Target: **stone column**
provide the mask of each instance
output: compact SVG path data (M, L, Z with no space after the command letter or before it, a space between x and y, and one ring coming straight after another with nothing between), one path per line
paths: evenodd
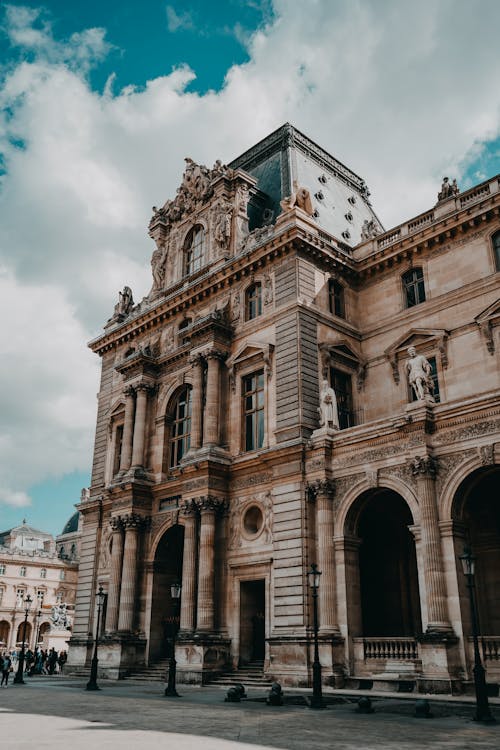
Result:
M202 444L202 426L203 404L203 358L198 355L191 359L193 370L193 380L191 406L191 432L190 447L195 450L201 448Z
M122 517L122 521L125 529L125 535L123 559L119 610L118 625L118 631L132 631L135 608L137 575L138 533L144 522L143 518L135 514L130 514Z
M218 498L208 497L197 498L197 505L201 513L200 534L199 563L197 608L197 631L212 631L214 627L214 563L215 559L214 548L216 512L223 502Z
M221 352L214 350L207 354L207 375L206 396L203 441L203 446L218 445L220 440L220 363L222 356Z
M128 471L131 465L133 432L134 422L134 398L135 392L132 387L128 387L124 390L125 400L125 415L120 462L119 471L122 472Z
M110 523L113 531L112 536L113 541L112 545L110 578L109 583L105 630L110 633L116 632L118 625L118 616L120 596L123 550L123 527L120 516L110 518Z
M137 393L136 402L136 409L134 427L132 461L132 467L142 467L144 464L144 455L145 435L146 421L147 399L150 387L145 384L139 384L136 389Z
M427 600L428 623L426 633L444 633L452 631L447 612L447 598L446 585L442 555L439 521L436 498L435 481L437 470L437 461L431 456L422 457L417 456L410 464L411 471L416 480L421 517L421 544Z
M183 563L182 572L182 591L180 621L180 630L189 632L194 630L195 626L196 596L196 566L197 544L197 512L196 505L192 502L186 502L182 509L183 515L185 516L184 533Z
M336 603L334 529L333 504L334 483L329 480L320 480L309 484L309 495L315 498L316 508L317 565L322 574L319 589L319 601L320 615L319 620L320 632L339 633L336 615Z

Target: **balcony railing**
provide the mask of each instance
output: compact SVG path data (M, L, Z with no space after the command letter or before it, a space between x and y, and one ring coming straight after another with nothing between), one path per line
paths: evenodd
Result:
M400 637L396 638L363 638L364 654L364 659L412 661L418 660L418 648L416 639L411 637Z

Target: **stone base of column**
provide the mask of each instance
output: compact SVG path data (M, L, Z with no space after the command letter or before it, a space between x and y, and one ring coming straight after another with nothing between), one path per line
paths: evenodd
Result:
M229 453L226 449L216 445L210 445L195 449L190 449L186 454L181 461L182 466L199 463L201 461L207 461L207 460L228 465L231 463L231 457Z
M279 682L282 686L299 687L312 687L312 666L314 658L314 639L312 634L297 636L292 635L272 636L267 639L269 646L269 665L266 671L266 675ZM344 686L345 670L344 638L337 633L323 634L319 633L318 637L320 662L322 667L322 684L339 688Z
M92 655L94 641L90 639L74 637L69 638L68 660L64 670L69 674L74 670L79 670L88 665L90 669L90 662Z
M458 645L458 639L452 631L448 631L448 633L428 631L419 637L419 654L421 661L421 673L417 679L417 688L419 692L432 693L448 693L457 694L462 692L461 667Z
M177 683L182 684L192 684L203 685L226 670L230 668L230 653L231 639L217 634L188 633L180 631L177 638L176 649L177 671Z

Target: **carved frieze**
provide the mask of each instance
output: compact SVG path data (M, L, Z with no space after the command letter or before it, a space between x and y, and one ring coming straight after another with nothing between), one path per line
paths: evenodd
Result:
M491 419L480 422L476 422L470 423L456 429L440 429L435 436L433 440L434 444L451 444L494 433L500 432L500 419Z
M460 451L447 455L439 455L439 472L437 478L437 488L438 494L440 494L448 480L449 476L454 472L456 468L469 461L477 455L475 447L469 449Z
M401 454L406 449L406 444L400 442L397 444L391 444L372 449L361 453L354 451L350 451L347 455L334 459L334 466L340 468L374 462L378 460Z
M212 495L205 495L193 499L192 501L200 513L202 514L206 512L223 512L226 507L226 501L220 497Z
M409 465L405 464L398 464L391 466L385 467L379 470L378 475L378 486L384 486L384 478L394 477L400 482L411 488L415 491L416 489L416 481Z
M261 474L254 474L252 475L234 479L231 483L231 490L238 490L259 485L269 483L272 479L272 473L263 473Z

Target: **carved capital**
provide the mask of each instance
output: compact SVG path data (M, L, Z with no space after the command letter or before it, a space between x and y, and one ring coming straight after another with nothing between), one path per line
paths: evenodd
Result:
M185 516L192 516L197 514L198 508L196 504L195 500L191 499L189 500L184 500L180 505L180 509L181 513Z
M144 517L138 514L131 513L120 517L125 531L131 529L140 530L148 526L151 519L148 517Z
M495 464L494 453L494 443L489 445L483 445L478 448L480 459L483 466L489 466Z
M226 501L222 498L216 496L209 495L196 498L193 501L201 514L208 512L220 512L224 510L226 506Z
M123 525L121 516L117 515L119 516L112 516L110 519L110 525L113 532L119 532L123 529Z
M207 360L214 359L224 362L227 357L227 353L221 351L216 349L208 350L205 354Z
M135 394L135 389L131 386L127 386L123 391L124 396L127 398L132 398Z
M192 367L203 366L204 362L204 358L201 354L197 354L191 355L189 359L189 363Z
M420 477L428 477L434 479L436 478L438 471L438 460L431 456L427 456L423 457L417 456L410 461L409 467L413 476L417 478Z
M147 394L145 395L150 395L154 394L156 390L156 386L146 383L140 383L136 385L136 391L139 392L144 392Z
M318 496L322 495L332 499L335 493L335 481L330 479L319 479L307 483L306 488L307 497L309 501L314 502Z

